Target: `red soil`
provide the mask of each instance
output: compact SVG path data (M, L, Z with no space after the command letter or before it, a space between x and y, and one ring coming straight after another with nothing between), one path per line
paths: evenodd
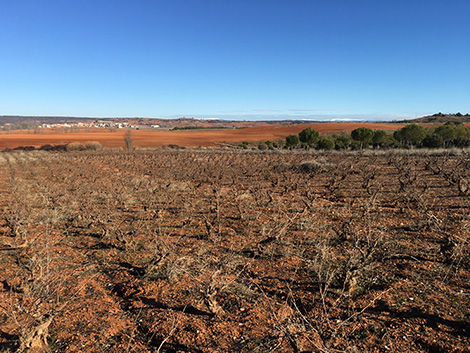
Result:
M359 127L367 127L377 130L395 130L405 126L391 123L318 123L314 124L305 124L272 126L252 127L240 129L220 130L203 130L169 131L133 130L134 145L138 147L147 147L154 148L172 144L187 147L209 147L214 146L218 143L233 143L245 141L251 142L282 139L291 134L296 134L309 126L323 134L328 133L335 133L343 131L351 131ZM48 144L54 145L75 142L97 141L106 147L125 147L124 138L126 130L109 131L104 129L90 132L59 133L52 130L44 133L29 133L17 132L0 134L0 149L11 148L22 146L31 146L38 147Z

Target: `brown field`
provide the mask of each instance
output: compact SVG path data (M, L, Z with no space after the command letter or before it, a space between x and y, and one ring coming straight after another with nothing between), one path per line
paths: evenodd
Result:
M433 154L417 151L319 153L310 151L256 152L204 150L147 150L124 151L105 149L98 151L67 152L19 151L0 153L0 352L309 352L470 352L470 155L465 151ZM295 132L298 126L281 134Z
M281 139L291 134L297 134L308 126L322 133L335 133L343 131L352 131L358 127L365 126L374 129L393 130L400 129L403 125L384 123L317 123L286 126L286 125L258 127L254 127L239 129L215 130L162 131L140 130L133 130L134 143L136 147L147 148L156 148L168 145L176 145L186 147L213 147L220 143L235 143L245 141L252 142ZM31 146L38 147L48 144L57 145L72 142L79 142L96 141L107 147L125 147L124 137L126 130L118 130L111 132L103 129L102 131L61 133L47 130L41 133L23 133L17 132L0 134L0 150L8 148L15 148L21 146Z

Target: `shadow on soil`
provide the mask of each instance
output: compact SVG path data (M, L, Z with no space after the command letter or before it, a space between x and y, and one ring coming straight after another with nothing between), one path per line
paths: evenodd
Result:
M448 320L434 314L425 313L422 309L417 307L413 307L405 311L399 311L393 308L390 308L384 301L378 300L375 308L371 309L371 311L380 312L388 312L393 318L406 319L414 319L412 318L424 319L426 322L426 326L431 327L436 330L440 330L438 324L446 326L453 330L450 332L456 336L470 337L470 322L464 321Z

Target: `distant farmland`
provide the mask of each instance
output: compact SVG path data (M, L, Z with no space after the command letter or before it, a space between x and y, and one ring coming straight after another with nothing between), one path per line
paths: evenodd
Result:
M375 130L395 130L400 128L404 125L388 123L317 123L315 124L305 124L253 127L240 129L169 131L139 130L132 131L135 146L143 148L156 148L168 145L175 145L187 147L213 147L220 143L235 143L244 141L251 142L282 139L291 134L297 134L308 126L322 133L338 133L342 131L351 131L362 126L369 127ZM57 132L53 130L44 130L40 133L26 130L0 133L0 149L13 148L21 146L29 146L38 147L48 144L64 144L72 142L79 142L96 141L107 147L125 147L124 136L128 130L120 129L114 131L96 129L91 132Z

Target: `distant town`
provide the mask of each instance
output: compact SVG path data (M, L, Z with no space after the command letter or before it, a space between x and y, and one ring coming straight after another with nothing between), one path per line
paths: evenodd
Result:
M87 122L67 123L46 123L39 125L39 128L83 128L87 129L92 128L109 128L114 129L137 128L141 127L139 126L132 125L126 122L112 122L96 121L91 122ZM151 125L146 127L159 128L161 125Z
M126 119L92 119L82 118L30 117L0 117L0 128L2 131L19 130L31 130L54 129L60 131L65 129L70 130L110 129L138 129L142 128L149 129L157 129L162 128L162 125L152 121L129 121ZM167 129L172 127L170 126L164 126Z
M164 119L142 118L105 118L101 119L97 118L61 117L38 117L6 116L0 116L0 131L25 130L39 132L43 129L54 129L58 131L62 131L66 130L70 132L77 130L104 129L159 129L163 130L180 129L216 129L237 128L274 125L286 125L304 123L312 123L312 121L249 121L209 120L192 118Z

